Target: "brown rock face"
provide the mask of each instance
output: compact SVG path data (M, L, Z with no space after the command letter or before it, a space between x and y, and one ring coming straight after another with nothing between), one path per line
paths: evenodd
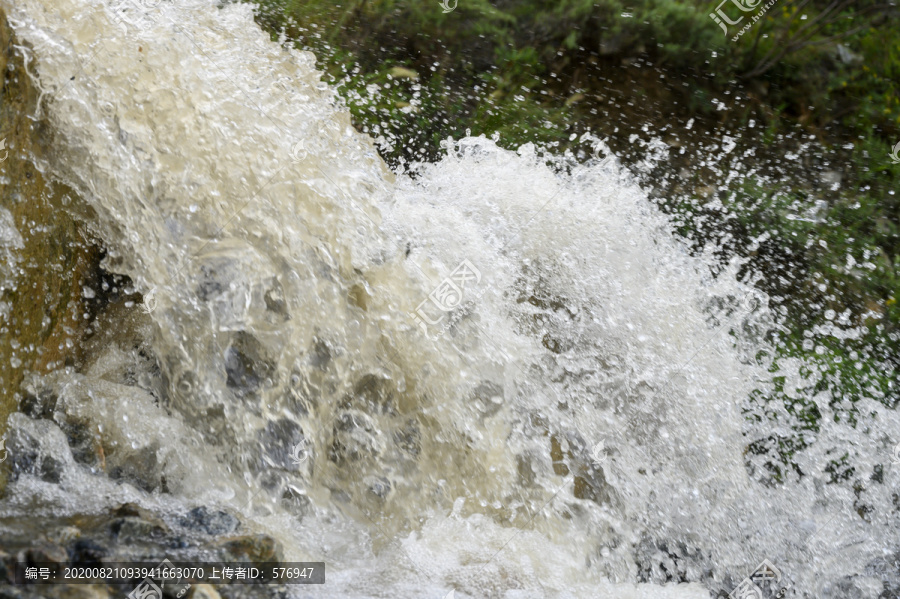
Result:
M46 120L31 120L36 113L38 92L24 68L22 52L14 47L23 43L15 38L4 11L0 9L0 170L0 439L7 433L7 417L17 409L20 382L28 371L43 372L69 364L77 364L80 358L80 338L94 311L91 300L96 295L101 253L98 245L88 240L86 230L73 215L75 210L87 211L84 203L69 188L49 179L37 167L54 146L53 133ZM0 491L6 484L6 463L0 466ZM29 70L41 69L39 62L30 64Z

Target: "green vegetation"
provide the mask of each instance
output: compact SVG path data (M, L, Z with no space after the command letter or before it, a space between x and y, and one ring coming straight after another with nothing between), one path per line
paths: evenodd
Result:
M676 140L694 151L722 132L745 133L763 163L778 162L797 139L815 140L824 151L816 165L802 165L787 179L740 177L729 180L705 172L689 161L681 163L692 175L678 187L663 187L656 200L673 217L681 233L699 248L711 239L720 243L723 260L734 254L750 258L747 269L764 275L760 285L776 303L788 331L779 338L775 364L799 356L819 375L818 388L789 394L776 378L777 392L755 397L761 403L780 401L795 419L794 437L759 439L749 450L772 456L769 479L780 482L791 468L791 455L806 446L805 435L816 431L821 414L808 398L815 392L828 392L837 418L856 426L859 400L867 396L895 408L900 400L900 304L900 201L894 190L900 178L900 166L889 157L900 136L900 16L897 5L863 1L779 0L736 41L733 37L765 1L725 34L710 16L719 3L663 0L460 1L454 11L444 14L438 1L352 0L262 0L257 19L274 35L280 32L313 53L348 105L358 127L380 141L383 157L396 168L437 158L443 138L499 133L506 148L531 141L586 157L578 139L587 130L605 138L626 163L639 159L628 137L646 124L659 131L697 119L689 134ZM860 334L843 340L829 333L832 322L837 329L856 329ZM821 182L829 169L838 169L839 185ZM702 189L713 189L721 203L714 208ZM739 14L730 1L724 8L733 19Z

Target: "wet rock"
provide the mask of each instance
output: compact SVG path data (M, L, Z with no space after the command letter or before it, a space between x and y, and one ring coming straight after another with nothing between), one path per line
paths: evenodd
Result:
M559 475L564 475L568 474L570 470L578 471L580 465L583 461L587 445L581 434L576 431L564 431L566 432L556 433L550 436L550 455L552 462L554 472Z
M262 385L264 381L274 373L276 367L266 354L265 349L257 339L248 333L242 331L235 334L225 353L225 367L227 375L227 386L243 393L255 393Z
M268 289L263 296L267 311L268 311L280 317L281 322L291 319L287 309L287 304L284 297L284 292L282 287L278 280L273 278Z
M348 294L348 299L351 305L353 305L364 311L368 311L368 304L370 300L370 296L366 288L366 286L357 284L357 285L352 286Z
M382 476L368 477L366 483L368 493L382 502L387 499L393 489L393 483L387 478Z
M78 363L81 352L80 339L90 320L83 318L85 281L100 263L100 249L81 236L82 227L75 214L86 205L72 190L54 180L52 184L45 179L46 168L36 169L34 162L59 149L46 120L33 121L40 92L25 69L23 57L27 53L14 48L26 45L12 34L4 10L0 10L0 70L4 75L0 80L0 131L9 154L0 166L0 210L10 216L16 232L4 227L0 271L13 264L17 265L11 280L0 275L0 309L7 332L0 334L0 436L7 432L7 416L16 409L20 386L27 371L42 372L67 363ZM0 468L0 490L5 486L6 470Z
M160 524L133 517L124 517L113 521L111 524L111 531L118 542L132 544L143 542L148 539L156 539L161 538L166 534L166 529Z
M103 286L104 294L110 301L98 315L85 340L84 373L91 378L100 378L118 384L141 389L159 401L164 402L168 399L168 374L160 367L160 360L152 346L152 322L149 315L137 307L132 295L125 295L123 287L131 288L130 280L120 280L109 277L110 281ZM119 301L113 302L116 297Z
M301 519L309 513L312 507L311 501L303 490L291 484L287 484L283 490L281 498L281 506L294 516Z
M28 416L33 419L52 419L55 411L58 399L52 390L43 388L36 390L25 388L20 406L20 412Z
M124 503L114 510L113 515L119 517L133 517L148 520L154 519L150 511L134 503Z
M166 526L157 513L133 504L124 504L106 514L81 515L43 521L40 526L60 533L46 535L48 540L36 540L26 531L13 531L12 536L4 534L0 551L0 598L33 599L124 597L132 588L114 588L102 585L59 585L16 587L6 584L10 570L16 561L45 562L69 565L79 562L90 566L121 562L143 561L158 563L166 557L174 561L250 561L256 563L282 560L281 548L275 540L264 535L223 538L190 543ZM240 526L235 518L205 507L186 515L200 528L219 533ZM284 597L284 587L273 585L244 586L232 585L236 591L230 595L219 589L224 597L269 598ZM180 586L173 586L174 590L164 589L163 599L176 599ZM203 596L193 587L180 599ZM135 534L132 539L125 533L130 526Z
M95 541L88 538L76 539L69 547L70 562L101 565L103 559L109 554L109 550L103 545Z
M595 468L585 475L574 477L574 496L579 499L587 499L599 505L610 505L612 501L611 487L607 482L601 469Z
M226 258L217 257L209 260L200 266L200 273L197 290L197 295L202 301L207 302L225 292L229 287L229 283L240 276L240 263Z
M311 387L302 375L295 373L291 375L291 384L286 393L287 407L294 413L300 416L307 416L317 407L318 403L313 396Z
M292 590L290 593L286 585L275 586L273 585L223 585L217 588L223 599L289 599L295 596Z
M317 338L314 343L308 359L311 366L315 368L323 371L327 369L333 359L334 353L329 344L324 340Z
M17 478L22 475L33 475L48 483L59 483L68 465L74 463L64 434L56 424L46 420L32 420L18 413L10 416L9 421L11 429L7 442L13 478Z
M536 472L533 464L534 460L533 456L527 455L517 455L516 460L518 477L520 484L524 487L532 487L535 485L536 477Z
M64 434L75 462L91 468L96 468L101 466L103 462L102 451L99 436L94 434L90 422L70 415L61 415L57 420Z
M40 563L60 565L66 564L68 560L68 552L62 547L55 544L38 541L34 546L23 552L19 559L28 564L36 564Z
M638 581L656 584L693 582L704 583L713 581L713 572L711 556L704 553L692 543L672 540L655 541L649 537L644 537L635 549L634 559L638 567ZM727 580L725 595L736 587L737 583L732 585ZM715 586L719 586L721 582L714 582Z
M183 527L204 532L209 535L214 535L229 534L235 531L239 525L239 521L233 516L225 512L217 510L211 510L202 506L193 509L184 517L179 520L179 524Z
M229 430L228 419L224 404L217 403L206 407L200 414L199 418L205 428L210 431L209 434L216 439L221 439L230 434Z
M108 599L112 596L108 588L102 585L68 585L68 586L54 590L50 597L53 599Z
M276 540L267 535L249 535L226 540L219 547L227 552L231 561L249 561L257 564L275 561L282 561L282 549Z
M421 448L421 433L416 419L409 419L407 423L393 434L394 441L396 445L401 451L414 458L419 455Z
M287 418L282 418L268 423L265 427L259 431L258 435L265 453L265 461L271 464L289 471L297 471L309 457L310 448L300 425Z
M351 394L344 397L340 406L343 409L356 409L371 414L396 414L393 382L382 376L371 374L367 374L357 381Z
M64 546L68 545L75 540L81 537L81 531L78 527L70 526L64 526L45 534L46 538L51 542Z
M106 587L99 585L38 585L26 587L15 587L11 586L4 588L0 587L0 599L107 599L111 596L109 591Z
M21 412L35 419L43 419L52 421L60 427L64 434L75 462L93 468L99 467L103 461L98 435L94 434L90 421L65 412L67 401L73 399L64 392L59 393L52 383L53 374L41 377L34 375L27 377L22 387L24 396L20 406Z
M195 584L192 588L192 594L190 595L190 599L221 599L221 595L216 590L213 586L206 584Z
M120 450L110 455L107 460L109 476L115 480L122 480L148 492L152 492L162 485L162 468L157 455L159 448L158 443L155 442L137 451Z
M339 414L333 428L333 441L328 458L338 464L350 461L358 461L366 457L378 457L384 450L380 437L380 431L372 418L366 414L357 410L349 410Z

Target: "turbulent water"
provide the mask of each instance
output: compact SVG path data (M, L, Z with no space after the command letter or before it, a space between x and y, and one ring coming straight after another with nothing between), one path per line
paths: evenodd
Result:
M889 461L888 432L900 430L898 415L871 401L860 410L872 419L871 431L833 424L826 401L818 443L798 457L806 477L772 488L752 479L754 456L744 450L756 433L788 428L785 409L753 407L747 397L771 384L763 334L778 326L765 297L736 275L738 263L713 277L713 256L692 257L634 180L593 138L599 157L583 163L525 146L512 153L485 136L447 141L445 159L408 173L390 173L315 69L315 57L269 41L253 22L251 7L195 0L122 5L86 0L2 0L43 98L34 119L50 121L57 140L52 155L37 163L45 175L75 189L94 209L93 234L107 244L106 270L127 275L145 299L124 317L99 318L85 369L61 368L26 385L63 396L66 415L90 423L115 446L119 466L137 468L126 484L68 460L59 485L24 476L12 483L0 510L6 518L98 512L128 501L171 515L201 504L231 511L283 543L286 559L326 562L328 584L294 591L303 596L498 597L701 597L735 588L765 558L778 567L788 597L878 597L884 580L900 577L877 565L897 553L896 465L864 497L873 510L861 518L858 491L826 482L825 464L836 446L869 468ZM18 413L9 422L58 447L66 440ZM803 386L797 364L782 372L788 388Z

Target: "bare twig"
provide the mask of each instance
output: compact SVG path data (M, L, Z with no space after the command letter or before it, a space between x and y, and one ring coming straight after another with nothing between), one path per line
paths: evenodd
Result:
M896 12L896 4L881 4L865 7L854 11L854 18L869 17L865 23L843 32L819 40L813 39L837 21L854 0L834 0L809 22L792 32L791 29L802 9L811 0L804 0L797 5L797 9L786 23L780 27L775 41L772 47L756 64L749 72L743 75L742 79L752 79L766 73L787 55L808 48L825 44L830 44L853 35L883 21L890 12ZM756 49L762 32L759 31L751 53L751 62L755 57Z

